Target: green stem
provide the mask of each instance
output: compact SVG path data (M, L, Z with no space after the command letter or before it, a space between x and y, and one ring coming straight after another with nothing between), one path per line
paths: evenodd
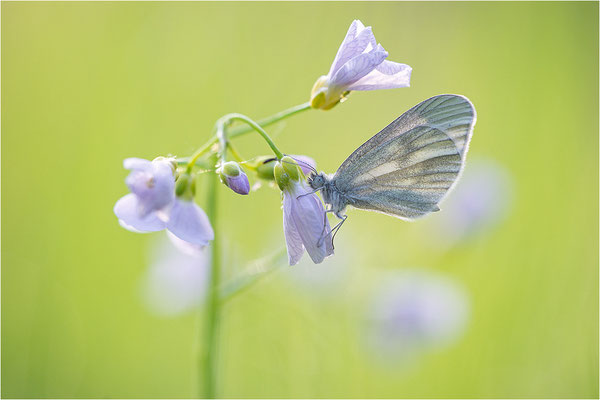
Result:
M262 119L256 122L259 126L264 127L273 124L290 117L296 114L311 108L310 101L287 109L268 117ZM188 164L188 172L191 172L191 169L198 159L205 153L210 150L213 145L219 141L218 136L214 135L189 158L189 162L184 158L178 161L183 164ZM250 126L240 126L232 129L229 133L229 138L234 138L246 134L254 129Z
M210 276L209 287L204 316L204 333L201 360L201 378L203 382L203 398L211 399L216 397L217 391L217 380L218 338L220 310L219 292L220 282L220 258L217 223L217 206L218 178L215 176L211 176L209 190L209 199L207 207L207 211L208 217L215 229L215 237L212 243Z
M311 108L310 101L305 103L301 104L282 111L271 116L262 119L257 121L258 125L263 126L267 126L283 120L303 111L307 110ZM234 138L242 135L252 130L252 128L245 126L241 126L231 130L229 134L229 138Z
M272 140L263 128L257 123L248 117L244 115L237 113L232 113L224 116L220 119L222 125L226 125L234 121L241 121L245 123L262 136L279 160L283 157L283 153L279 150ZM219 136L223 135L221 141L226 142L227 140L225 134L225 130L221 128L218 128Z

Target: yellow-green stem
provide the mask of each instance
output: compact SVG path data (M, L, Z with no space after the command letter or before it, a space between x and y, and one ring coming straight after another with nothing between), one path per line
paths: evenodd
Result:
M204 313L204 322L203 327L204 331L203 344L201 348L200 371L200 378L202 382L203 393L200 397L208 399L216 398L217 394L218 348L219 341L218 334L219 330L220 310L219 292L220 282L220 257L217 220L217 206L218 178L211 175L208 193L209 197L206 211L210 221L215 231L215 236L212 243L210 277L209 286Z
M270 116L257 121L257 124L262 127L273 124L290 117L296 114L311 108L310 101L290 108ZM190 172L193 166L201 156L211 149L212 146L219 141L218 136L214 135L189 158L188 167L188 172ZM253 130L251 126L246 125L233 128L230 130L228 135L230 139L243 135Z

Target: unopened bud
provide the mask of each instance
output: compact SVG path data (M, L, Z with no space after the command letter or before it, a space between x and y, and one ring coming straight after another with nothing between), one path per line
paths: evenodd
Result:
M178 178L176 182L175 188L175 192L177 197L181 197L187 200L191 200L195 193L195 183L193 178L187 173L182 173Z
M224 163L220 168L217 169L218 176L219 175L221 182L238 194L245 195L249 194L250 190L250 185L247 176L239 164L233 161Z

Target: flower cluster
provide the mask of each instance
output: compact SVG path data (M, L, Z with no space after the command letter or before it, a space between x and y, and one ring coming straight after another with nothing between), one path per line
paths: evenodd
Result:
M328 74L319 78L313 87L310 102L275 115L264 122L256 122L240 114L229 114L218 120L215 126L215 136L188 158L171 158L159 157L152 161L136 158L129 158L124 161L124 167L131 171L125 181L131 192L118 200L114 207L114 212L124 228L136 232L150 232L166 230L177 244L197 248L208 245L214 238L213 228L205 212L194 201L197 175L204 172L214 172L223 184L237 194L248 195L252 191L247 171L251 171L258 180L275 182L282 192L284 231L290 266L298 263L305 250L314 263L320 263L327 257L333 254L332 233L322 201L307 185L305 175L315 171L315 161L305 156L285 156L276 146L264 130L264 126L310 108L328 110L340 103L351 90L370 90L405 87L409 85L411 69L408 65L387 61L388 54L381 45L377 43L370 27L366 27L357 19L351 25L335 57ZM244 132L238 130L238 134L253 130L260 134L273 150L275 157L266 156L244 161L234 149L230 141L234 135L228 128L234 121L245 123ZM230 152L237 161L227 160Z

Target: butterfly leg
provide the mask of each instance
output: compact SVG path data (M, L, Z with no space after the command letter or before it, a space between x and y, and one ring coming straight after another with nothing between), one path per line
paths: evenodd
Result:
M335 248L334 244L334 240L336 235L343 224L346 220L347 219L347 215L343 215L342 218L342 219L332 230L333 233L334 231L332 238L332 247Z
M320 190L322 189L320 188L315 190L314 190L311 192L302 194L296 197L296 199L298 199L302 197L316 193Z
M332 246L334 249L333 239L334 241L335 236L347 218L347 215L340 216L336 214L337 217L341 219L341 221L333 227L330 231L325 234L325 230L326 224L325 224L322 232L322 236L318 243L318 246L321 246L326 237L333 234L332 239ZM325 219L326 217L326 213L329 212L333 212L333 210L329 209L331 210L326 210L325 215Z
M329 210L325 210L323 224L323 226L320 239L319 240L317 243L317 246L321 246L322 245L324 240L331 232L331 231L326 234L327 222L327 213L334 212L332 209L327 209Z

